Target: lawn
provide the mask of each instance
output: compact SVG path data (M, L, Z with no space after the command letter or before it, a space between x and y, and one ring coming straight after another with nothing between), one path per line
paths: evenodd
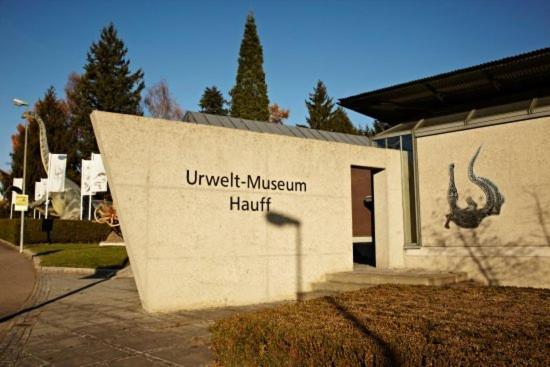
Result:
M97 244L59 243L47 244L30 245L25 247L40 257L41 266L64 267L91 268L121 268L127 263L127 255L125 247L101 247Z
M506 287L485 287L471 282L447 287L385 285L316 300L282 305L258 311L240 314L217 322L212 328L212 347L217 364L225 366L310 366L314 365L351 366L442 366L453 365L472 366L550 366L550 290Z

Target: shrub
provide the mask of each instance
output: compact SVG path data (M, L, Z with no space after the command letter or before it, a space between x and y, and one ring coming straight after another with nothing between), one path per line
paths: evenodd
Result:
M271 309L241 314L217 322L212 328L212 348L217 362L224 366L307 366L320 365L343 366L366 366L475 365L484 366L507 365L550 365L548 346L550 342L550 290L511 288L492 288L469 284L441 288L422 286L381 286L317 300L279 306Z
M73 220L41 219L25 219L24 236L24 240L25 244L41 243L48 242L75 242L84 243L99 242L105 240L112 228L105 224L101 224L88 221ZM20 219L0 219L0 238L15 244L19 244L20 224Z

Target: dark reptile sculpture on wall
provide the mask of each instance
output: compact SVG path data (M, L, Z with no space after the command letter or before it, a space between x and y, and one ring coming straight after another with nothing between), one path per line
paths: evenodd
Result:
M499 215L503 204L505 200L498 188L493 182L486 178L477 176L474 171L474 164L481 151L481 145L469 162L468 171L468 177L471 182L479 187L483 192L485 196L485 204L482 208L478 208L478 204L469 196L466 198L467 208L460 208L457 203L459 197L454 178L454 163L449 164L449 174L450 178L448 192L448 200L450 207L450 213L446 215L446 219L445 228L450 228L449 223L453 222L458 226L464 228L477 228L485 217L492 215Z

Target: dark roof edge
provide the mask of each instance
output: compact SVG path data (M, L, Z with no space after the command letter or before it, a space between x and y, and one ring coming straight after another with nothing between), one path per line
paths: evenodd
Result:
M392 90L401 88L420 83L428 83L434 80L441 79L464 73L481 70L503 64L507 64L526 59L527 58L539 56L546 53L550 53L550 46L532 51L492 61L480 64L435 75L410 81L405 83L397 84L391 86L378 89L339 99L337 104L346 108L345 104L372 95Z

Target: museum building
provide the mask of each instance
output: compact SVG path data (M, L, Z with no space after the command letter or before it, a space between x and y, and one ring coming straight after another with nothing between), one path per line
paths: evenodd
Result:
M148 311L160 311L292 300L332 273L352 271L358 262L380 269L417 269L467 273L468 278L494 285L550 287L550 155L547 145L550 140L550 48L548 48L341 99L339 105L379 120L389 128L372 138L193 112L186 113L185 123L94 111L91 118L118 211L141 302Z
M395 265L414 268L457 270L466 271L471 278L495 285L550 287L550 169L550 154L546 146L550 141L550 47L499 60L341 99L340 105L383 122L392 127L374 137L378 146L404 152L402 168L404 235L403 257L396 260Z

